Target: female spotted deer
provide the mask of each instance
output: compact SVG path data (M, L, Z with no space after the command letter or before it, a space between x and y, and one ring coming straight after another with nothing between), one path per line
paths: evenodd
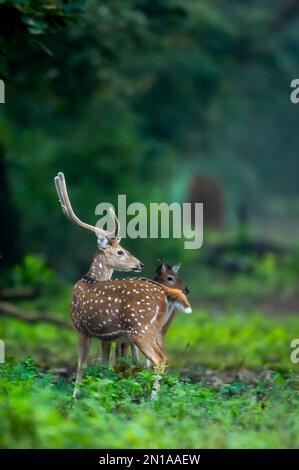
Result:
M156 268L154 280L155 281L166 286L175 288L181 290L185 294L189 294L189 289L181 280L177 275L180 268L180 263L172 266L167 263L163 262ZM159 332L158 339L159 344L163 346L165 336L176 313L177 309L172 306L170 306L163 320L162 330ZM116 352L116 360L127 355L129 344L129 342L117 341ZM133 345L132 350L132 356L135 361L139 359L139 354L137 349ZM109 348L107 355L109 357L110 348L111 342L104 342L104 348ZM147 367L150 367L151 363L147 358L146 363Z
M181 265L180 263L172 266L166 263L162 263L162 264L158 266L154 279L155 281L163 284L169 287L173 287L181 290L184 294L188 295L190 292L187 286L182 283L181 279L177 275ZM163 328L162 326L161 336L159 340L161 340L163 345L164 338L177 311L178 310L174 307L168 310L163 322Z
M91 338L95 337L105 340L117 339L122 337L129 338L131 343L138 347L160 372L164 372L167 363L167 359L163 350L157 342L157 336L162 327L164 316L169 306L174 305L187 313L191 312L191 308L185 295L178 290L161 286L145 279L139 279L107 281L98 281L94 276L101 267L100 263L110 266L109 270L116 269L125 271L134 270L139 270L144 266L138 260L120 247L117 240L117 228L112 234L80 221L73 211L68 196L63 174L59 173L55 179L55 183L62 207L66 215L76 224L83 228L96 233L98 240L98 245L101 255L96 256L89 272L74 287L72 303L72 321L79 334L79 349L78 368L76 384L81 381L87 362ZM160 382L156 378L151 397L156 397ZM115 255L114 247L123 252ZM118 222L113 212L114 221L119 229ZM74 396L78 395L77 387L75 387ZM109 255L109 263L106 262Z

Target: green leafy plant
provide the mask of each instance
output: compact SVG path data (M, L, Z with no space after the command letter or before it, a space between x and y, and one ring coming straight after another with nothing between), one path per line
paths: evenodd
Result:
M150 372L137 372L129 378L112 371L108 377L88 374L82 386L85 396L80 400L75 401L71 398L72 384L52 374L41 372L32 360L28 359L14 366L6 365L0 367L0 447L27 448L86 448L90 447L105 448L160 448L241 447L245 448L258 447L298 447L298 419L299 405L298 392L286 381L282 382L276 378L250 385L240 382L226 383L218 390L200 381L192 383L170 374L164 383L158 400L154 402L149 400L148 386L154 380Z
M39 285L42 285L53 279L54 273L52 269L47 266L43 259L37 256L28 255L23 259L22 263L16 266L12 270L12 277L15 284L17 286Z

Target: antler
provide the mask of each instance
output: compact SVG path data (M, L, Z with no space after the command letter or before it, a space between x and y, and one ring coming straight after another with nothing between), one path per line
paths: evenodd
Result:
M119 222L115 214L114 210L110 207L110 212L113 218L115 226L115 229L111 232L106 231L98 227L90 225L81 221L76 215L73 210L68 196L64 174L60 171L57 176L54 178L56 190L58 194L60 203L63 211L68 218L75 224L82 228L94 233L98 236L104 236L110 239L118 237L120 226Z

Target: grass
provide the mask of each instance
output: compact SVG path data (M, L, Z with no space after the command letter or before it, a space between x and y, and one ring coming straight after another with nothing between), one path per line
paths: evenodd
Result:
M280 312L281 294L290 293L296 297L299 257L283 266L278 266L274 258L268 256L257 265L255 274L230 276L202 267L196 276L186 274L186 283L190 287L192 305L199 305L190 316L178 313L167 337L167 350L170 362L168 374L163 380L159 399L154 402L149 399L154 376L153 372L129 365L121 365L115 370L101 370L95 363L99 342L94 340L89 368L81 385L82 398L76 401L72 399L73 385L76 363L76 331L42 324L30 325L2 317L0 324L0 338L5 340L7 363L0 366L0 447L7 448L275 448L297 448L299 444L299 364L291 364L291 341L299 336L296 301L287 306L283 297L284 312ZM14 283L29 284L36 278L44 278L43 294L38 300L19 303L21 307L29 312L36 310L53 312L57 317L70 320L68 311L71 287L49 271L36 259L29 256L24 267L15 271ZM258 300L264 300L276 311L275 315L265 315Z
M46 372L46 368L64 365L75 367L76 336L74 332L41 325L26 325L10 320L1 321L0 337L5 338L8 362L0 367L0 447L50 448L194 448L233 447L252 448L299 447L299 366L290 363L290 341L298 335L298 322L295 316L272 318L254 312L246 315L240 313L216 314L203 310L197 310L191 315L178 314L169 334L167 346L171 368L163 383L158 401L152 402L149 398L153 377L152 372L131 368L103 372L93 367L87 371L82 387L83 399L74 402L71 397L73 386L70 379L65 380L57 374ZM20 359L30 352L36 359Z
M213 313L209 311L197 309L190 315L178 313L167 336L167 348L171 366L180 370L190 366L210 368L215 368L221 370L244 367L249 368L267 367L279 370L288 370L292 365L290 361L290 341L298 336L298 320L296 315L291 315L280 317L265 316L257 312L247 313ZM0 324L0 338L5 339L8 359L24 357L28 355L33 356L41 366L57 367L66 366L75 367L77 337L75 331L42 324L34 325L25 324L15 320L3 319ZM94 340L91 357L95 358L96 352L99 348L99 342Z
M252 448L299 447L299 426L298 421L299 401L298 392L299 380L276 374L271 380L262 382L254 386L238 382L224 385L218 391L202 382L192 383L187 380L180 380L177 375L170 374L165 381L158 401L152 402L148 399L152 378L149 372L141 372L129 377L111 372L108 377L89 372L82 387L86 396L77 402L71 399L72 385L50 374L42 373L29 361L14 366L5 366L2 371L0 391L1 427L0 447L53 448L127 448L170 448L233 447Z

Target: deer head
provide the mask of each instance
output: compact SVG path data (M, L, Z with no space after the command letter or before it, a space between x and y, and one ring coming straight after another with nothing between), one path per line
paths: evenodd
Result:
M97 238L97 243L98 249L102 256L103 260L110 269L114 269L120 271L141 271L144 265L130 253L119 244L121 240L119 236L120 230L120 225L113 209L110 207L110 213L114 221L114 230L110 232L104 230L98 227L90 225L81 221L76 215L73 210L70 202L66 186L65 178L63 173L60 171L54 179L56 188L63 211L68 218L75 224L82 228L95 234Z
M188 288L177 275L180 268L180 263L172 266L168 264L163 262L157 268L155 274L154 280L164 285L181 290L185 294L189 294L189 290Z
M105 257L107 265L112 269L125 272L133 271L137 272L141 271L144 266L144 264L134 257L130 252L126 250L122 247L117 239L110 239L107 248L101 248L98 243L99 250L103 252L103 256Z

